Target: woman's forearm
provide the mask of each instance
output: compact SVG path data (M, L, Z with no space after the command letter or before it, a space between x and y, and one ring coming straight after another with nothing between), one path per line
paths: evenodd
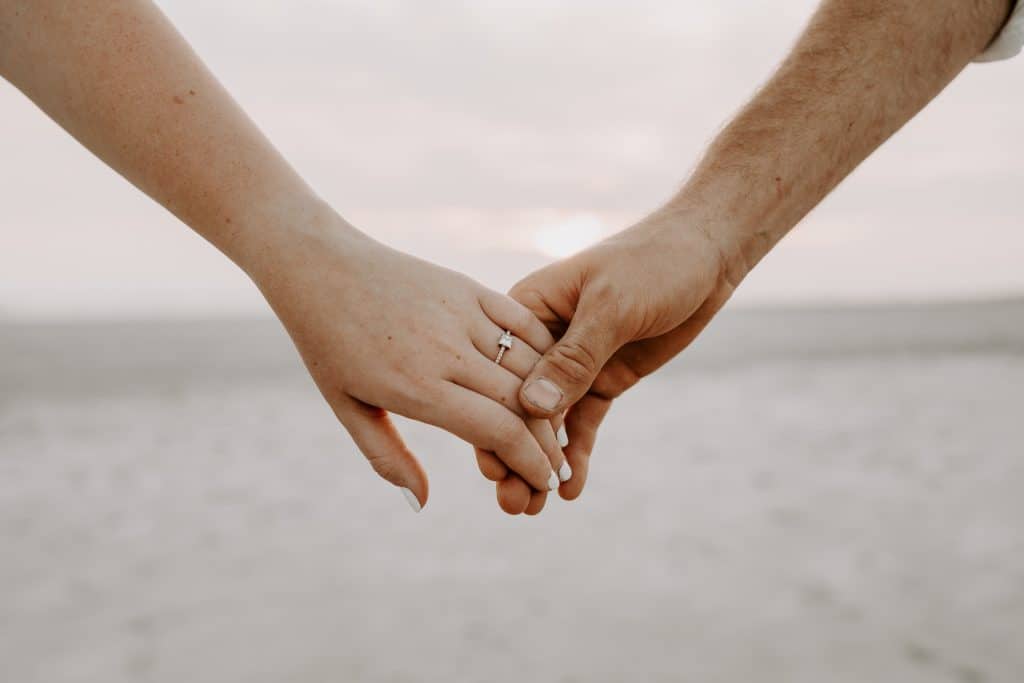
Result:
M734 284L863 160L926 105L987 45L1008 17L1011 0L825 0L781 68L715 140L683 189L663 213L679 215L688 226L696 224L719 240Z
M247 269L279 237L274 231L289 223L278 218L287 214L295 225L295 217L320 210L315 196L212 75L159 9L149 0L79 0L73 3L50 0L0 0L0 73L97 156Z
M439 426L494 454L497 462L532 486L531 510L538 512L547 491L559 486L559 473L571 473L550 422L524 418L514 397L521 380L509 371L513 361L530 364L552 341L546 328L526 309L464 277L384 247L358 233L318 199L228 95L158 9L149 0L0 0L0 75L5 76L96 155L187 223L249 272L290 335L328 404L377 472L404 491L406 500L418 511L428 498L426 473L387 417L389 411ZM517 337L516 349L499 366L490 354L506 329Z

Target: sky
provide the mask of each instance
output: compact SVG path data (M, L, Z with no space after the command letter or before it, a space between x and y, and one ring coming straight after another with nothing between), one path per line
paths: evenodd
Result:
M620 1L600 0L494 1L268 0L167 0L159 4L236 98L317 191L354 225L393 246L460 270L502 291L533 269L639 220L677 190L702 150L784 56L817 3L813 0ZM1024 90L1020 87L1024 58L973 67L857 171L754 270L735 298L737 305L925 300L1024 294L1024 208L1018 200L1024 185ZM0 83L0 316L26 318L199 316L268 314L267 307L246 277L222 255L86 152L5 81Z

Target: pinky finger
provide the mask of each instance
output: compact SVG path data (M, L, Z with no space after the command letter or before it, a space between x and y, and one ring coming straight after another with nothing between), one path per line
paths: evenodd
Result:
M511 515L518 515L526 511L531 501L531 487L520 477L511 472L508 477L497 482L496 487L496 494L499 506L502 510Z
M491 481L497 482L509 476L510 472L505 464L492 452L478 448L474 448L478 466L482 475L487 479Z
M548 491L533 491L531 494L530 500L524 512L526 515L533 516L539 514L544 508L548 494Z

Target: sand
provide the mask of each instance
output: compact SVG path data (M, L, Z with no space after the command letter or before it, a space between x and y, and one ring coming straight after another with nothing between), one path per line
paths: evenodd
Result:
M403 421L403 431L432 474L432 499L421 515L411 514L398 491L378 480L333 420L274 321L0 324L0 681L18 683L154 681L172 683L371 681L698 681L703 682L1020 681L1024 659L1024 301L878 309L740 311L723 316L696 346L616 404L597 446L588 489L577 503L554 502L536 519L501 514L466 445L434 429Z

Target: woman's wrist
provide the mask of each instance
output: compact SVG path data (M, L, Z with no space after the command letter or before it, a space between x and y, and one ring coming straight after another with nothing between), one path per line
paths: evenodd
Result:
M222 239L216 245L260 286L278 279L325 249L345 252L370 239L349 224L328 204L311 192L278 198L255 207L245 216L232 220L226 218Z

